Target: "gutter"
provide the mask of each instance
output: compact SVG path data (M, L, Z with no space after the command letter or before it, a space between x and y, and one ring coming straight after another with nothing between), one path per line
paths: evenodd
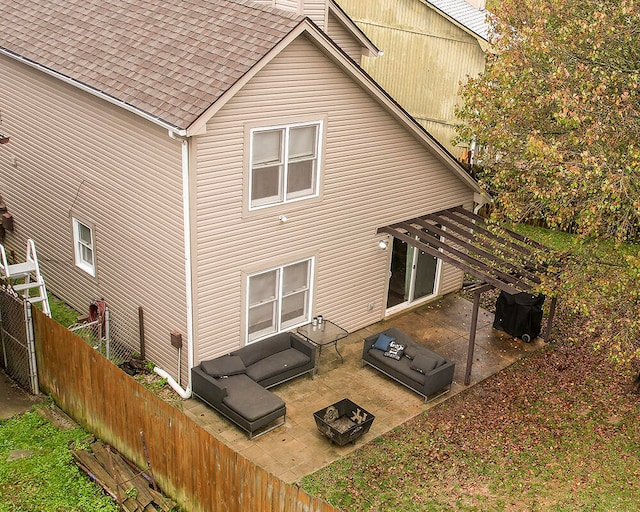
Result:
M81 82L55 71L45 66L36 63L22 56L0 47L0 53L32 68L44 73L81 90L119 107L135 114L161 127L178 136L186 136L186 130L170 124L157 117L152 115L110 95Z
M167 382L181 398L186 399L191 397L192 393L191 374L190 370L194 365L193 328L193 303L192 270L190 206L189 155L189 139L176 136L175 132L169 129L168 134L170 138L181 141L182 151L182 177L183 199L183 223L185 252L184 256L185 270L185 288L187 331L187 351L189 374L187 387L183 389L180 384L181 365L180 350L178 348L178 377L176 382L166 371L158 367L154 367L154 372L167 380Z

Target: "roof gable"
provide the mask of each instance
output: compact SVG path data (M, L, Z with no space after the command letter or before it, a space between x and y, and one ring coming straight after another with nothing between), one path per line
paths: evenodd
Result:
M206 127L206 122L262 68L295 38L305 35L397 119L441 161L474 191L481 192L477 184L450 154L314 23L307 18L245 0L193 0L171 3L154 0L111 0L107 6L102 0L69 0L60 5L54 0L15 0L0 19L0 52L47 72L183 135L197 134Z

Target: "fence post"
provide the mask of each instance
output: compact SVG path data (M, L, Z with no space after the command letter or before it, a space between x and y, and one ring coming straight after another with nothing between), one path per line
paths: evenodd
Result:
M105 333L104 333L106 349L106 358L111 360L110 355L110 312L108 307L105 307Z
M35 350L35 341L33 320L32 311L32 305L29 301L25 300L23 301L25 316L25 321L26 339L28 355L29 369L29 375L32 391L35 394L39 394L39 385L37 371L37 366Z
M4 365L3 363L4 368L7 368L8 364L5 341L5 333L3 328L2 327L2 321L3 323L2 314L2 308L0 308L0 341L2 344L2 350Z

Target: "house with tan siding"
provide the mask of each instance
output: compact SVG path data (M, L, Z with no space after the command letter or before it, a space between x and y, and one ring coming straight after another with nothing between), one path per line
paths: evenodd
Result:
M394 312L460 288L462 272L378 232L379 227L454 206L472 208L481 190L449 153L358 66L362 55L377 55L378 49L332 1L316 0L293 1L193 0L189 2L72 0L62 3L43 0L15 0L0 18L0 131L11 139L0 147L0 195L15 219L14 231L5 233L3 245L19 254L27 237L36 240L41 269L50 291L81 312L98 296L107 300L114 322L130 328L119 342L138 348L138 309L143 307L146 355L189 394L189 369L200 362L279 332L294 329L320 314L351 331L373 323ZM171 344L171 333L182 335L182 349Z

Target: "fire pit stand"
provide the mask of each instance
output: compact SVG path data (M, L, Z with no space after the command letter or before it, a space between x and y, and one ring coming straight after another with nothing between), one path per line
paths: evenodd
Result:
M346 398L314 413L314 417L318 430L324 435L329 438L331 442L342 446L348 443L354 444L357 439L369 431L374 419L373 415L348 399Z

